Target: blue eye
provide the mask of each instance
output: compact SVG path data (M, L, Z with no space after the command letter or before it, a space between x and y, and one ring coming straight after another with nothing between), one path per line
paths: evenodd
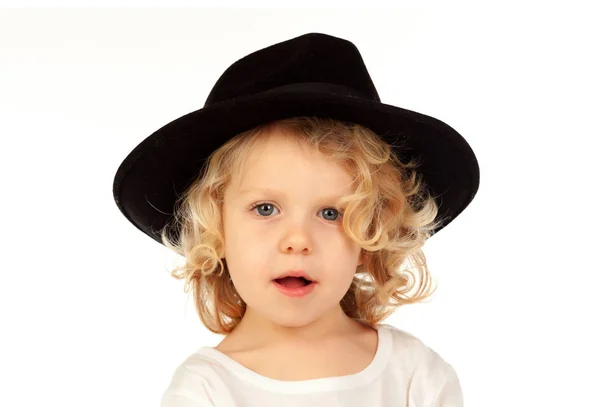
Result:
M335 216L334 219L325 219L330 220L334 221L338 219L338 216L342 217L341 216L341 214L334 208L325 208L323 211L323 213L328 213L328 215ZM330 214L334 213L333 214L333 215Z
M261 217L269 217L273 210L277 208L272 204L266 203L259 203L252 206L251 209L254 213L256 213ZM343 213L334 208L325 208L320 212L324 213L324 217L326 220L335 221L342 217Z
M254 205L252 208L252 210L258 209L259 211L259 213L261 209L269 208L270 207L274 209L275 208L274 205L266 203L261 203ZM266 212L271 212L267 209L266 209ZM262 216L263 216L262 214L260 213L258 214ZM268 213L267 215L263 215L268 217ZM256 211L255 212L256 214Z

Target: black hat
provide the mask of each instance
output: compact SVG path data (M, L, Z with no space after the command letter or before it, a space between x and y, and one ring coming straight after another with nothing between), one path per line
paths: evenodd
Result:
M359 124L369 128L393 146L402 144L402 151L396 151L403 162L417 157L420 163L418 170L440 208L437 219L444 221L433 233L438 232L458 216L474 198L479 186L479 167L472 149L459 133L440 120L415 112L382 103L359 52L354 44L346 40L319 33L309 33L254 52L232 64L217 81L202 108L187 114L167 124L153 133L132 150L120 165L114 178L113 193L117 206L127 219L143 232L161 244L160 230L172 220L177 200L197 176L209 155L227 141L242 132L273 120L301 116L326 117ZM177 236L178 230L168 230L171 237Z

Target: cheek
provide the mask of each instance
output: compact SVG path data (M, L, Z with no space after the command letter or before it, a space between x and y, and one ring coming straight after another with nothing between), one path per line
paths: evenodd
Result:
M361 247L356 243L342 230L338 236L337 245L337 249L339 253L343 253L347 263L354 263L359 261L359 257L361 252Z
M238 256L250 256L255 253L257 249L259 250L263 249L264 250L267 245L268 238L264 233L260 233L260 231L253 230L239 221L238 225L230 229L226 238L226 246L229 246L232 252L234 252Z
M226 237L225 255L232 279L240 281L250 280L271 273L270 265L268 260L271 256L265 255L268 248L268 243L260 239L245 234L241 231L235 232L235 231Z

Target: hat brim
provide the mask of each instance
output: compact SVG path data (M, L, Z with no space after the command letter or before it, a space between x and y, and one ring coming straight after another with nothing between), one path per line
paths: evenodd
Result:
M278 119L301 116L327 117L360 124L372 130L392 145L402 143L403 148L399 155L402 160L419 159L419 171L440 207L438 218L444 221L434 232L439 232L461 213L473 199L479 187L479 166L471 147L459 133L442 121L420 113L366 99L330 93L317 88L300 90L284 90L237 98L199 109L170 122L146 138L129 153L117 170L113 185L113 195L119 209L128 220L140 230L161 244L160 230L172 219L176 201L196 177L208 156L227 140L240 133L261 124ZM178 231L172 231L174 237Z

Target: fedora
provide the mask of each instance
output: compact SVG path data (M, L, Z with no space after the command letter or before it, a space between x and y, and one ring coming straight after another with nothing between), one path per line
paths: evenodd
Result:
M179 232L170 226L178 199L198 175L208 157L225 142L243 131L274 120L300 116L325 117L363 125L376 133L396 149L401 161L418 159L420 164L418 168L423 180L439 206L438 220L442 221L435 234L453 221L472 201L479 187L479 166L472 148L459 133L442 121L420 113L382 103L357 47L351 41L320 33L309 33L256 51L236 61L225 70L209 93L203 107L182 116L161 127L138 144L126 157L117 169L113 184L113 197L120 211L135 227L161 244L160 232L167 224L169 236L176 238Z

